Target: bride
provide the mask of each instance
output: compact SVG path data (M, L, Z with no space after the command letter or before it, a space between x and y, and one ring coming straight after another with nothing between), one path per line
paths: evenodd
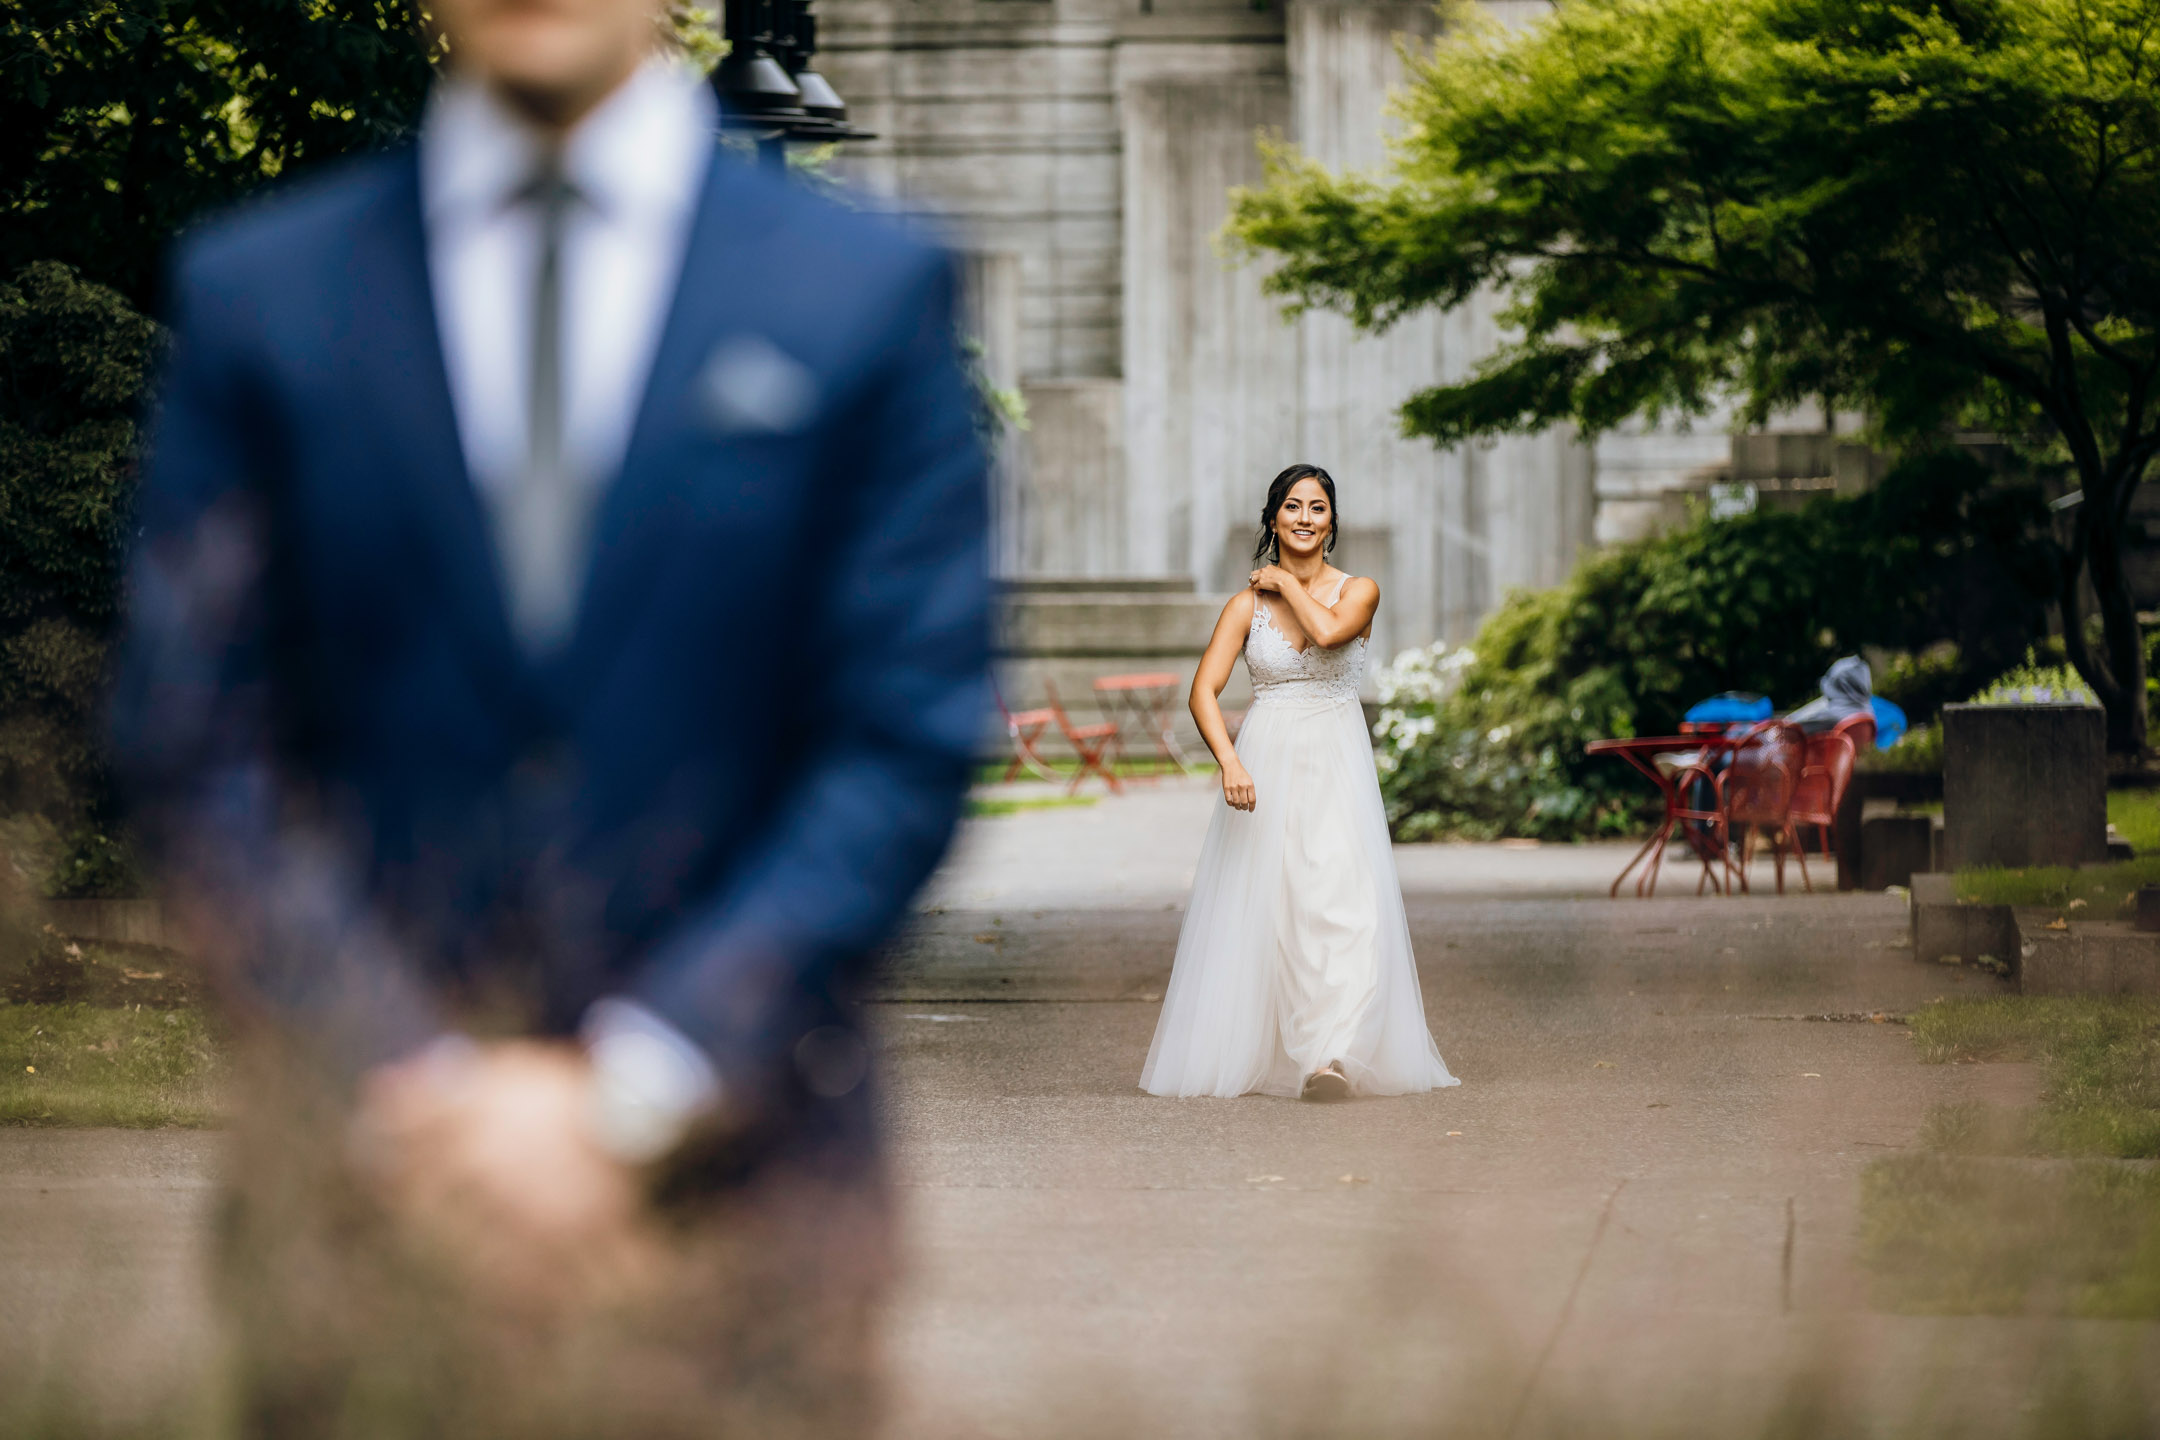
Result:
M1250 585L1226 604L1191 687L1191 713L1220 764L1223 799L1204 842L1163 1008L1140 1083L1144 1091L1165 1096L1268 1094L1318 1100L1418 1092L1459 1083L1447 1070L1427 1027L1358 687L1380 589L1327 564L1337 536L1334 481L1319 467L1299 463L1281 472L1269 487ZM1234 748L1217 700L1242 650L1252 680L1253 702Z

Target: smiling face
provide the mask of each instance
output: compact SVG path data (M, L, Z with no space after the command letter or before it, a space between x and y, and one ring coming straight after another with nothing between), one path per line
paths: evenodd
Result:
M1312 558L1324 554L1326 543L1333 532L1335 520L1333 508L1319 481L1309 477L1300 480L1292 487L1275 513L1273 527L1284 560Z

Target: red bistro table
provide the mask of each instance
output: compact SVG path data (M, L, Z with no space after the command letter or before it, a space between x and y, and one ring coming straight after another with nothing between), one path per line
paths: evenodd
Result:
M1634 889L1639 897L1652 897L1668 840L1677 826L1701 861L1708 884L1723 893L1714 867L1720 858L1712 853L1692 821L1714 821L1715 813L1692 810L1686 803L1682 785L1698 777L1713 778L1710 766L1717 753L1733 747L1720 725L1677 736L1597 740L1585 745L1587 755L1614 754L1649 779L1658 789L1664 801L1664 814L1658 829L1641 847L1613 883L1608 894L1616 897L1621 884L1648 858ZM1701 758L1668 774L1654 764L1656 755L1700 751Z
M1121 736L1128 725L1138 733L1154 737L1157 752L1183 774L1190 769L1174 734L1174 706L1181 679L1177 672L1144 672L1097 677L1092 687L1101 698L1104 709L1120 724Z

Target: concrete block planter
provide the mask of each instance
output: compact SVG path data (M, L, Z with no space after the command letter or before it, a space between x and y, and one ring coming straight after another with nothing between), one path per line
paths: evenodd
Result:
M2090 705L1951 705L1943 707L1945 868L2073 866L2107 859L2105 726L2102 710Z
M1911 888L1912 947L1916 959L1927 962L1998 963L2016 982L2021 993L2039 995L2123 995L2160 996L2160 933L2137 931L2130 922L2071 920L2056 929L2061 913L2047 907L2025 908L1957 901L1954 877L1947 874L1915 874Z
M2022 993L2040 995L2160 996L2160 934L2136 931L2127 921L2073 921L2062 931L2049 928L2050 913L2042 911L2020 916L2024 940L2018 980Z
M1910 895L1913 951L1916 959L1933 963L1956 958L1972 964L1986 958L2000 962L2016 973L2022 940L2012 906L1958 902L1953 877L1947 874L1916 874L1912 878Z

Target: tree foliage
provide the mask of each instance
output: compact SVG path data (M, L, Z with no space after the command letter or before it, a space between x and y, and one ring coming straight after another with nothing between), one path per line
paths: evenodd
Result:
M94 741L107 638L119 604L119 550L142 388L158 342L158 329L110 288L84 282L65 266L46 261L25 268L0 289L0 809L40 811L68 824L96 818L104 781Z
M1467 378L1407 398L1404 428L1443 443L1567 422L1597 432L1632 416L1703 412L1719 396L1736 396L1754 420L1813 396L1867 408L1889 441L1935 441L1947 428L1980 420L2061 461L2080 488L2053 576L2071 656L2109 708L2112 747L2141 749L2146 731L2143 650L2120 556L2130 499L2160 447L2160 249L2160 0L1560 0L1549 20L1511 33L1462 9L1396 102L1406 127L1389 174L1336 176L1282 146L1269 150L1269 184L1237 196L1232 235L1277 262L1264 283L1295 306L1331 307L1374 329L1422 306L1453 307L1488 285L1507 295L1513 337ZM2087 644L2082 596L2097 594L2105 644Z
M190 219L301 165L378 147L407 128L419 114L429 73L430 44L420 29L418 0L12 0L0 27L0 242L0 276L36 259L60 260L149 309L160 254L172 234Z

